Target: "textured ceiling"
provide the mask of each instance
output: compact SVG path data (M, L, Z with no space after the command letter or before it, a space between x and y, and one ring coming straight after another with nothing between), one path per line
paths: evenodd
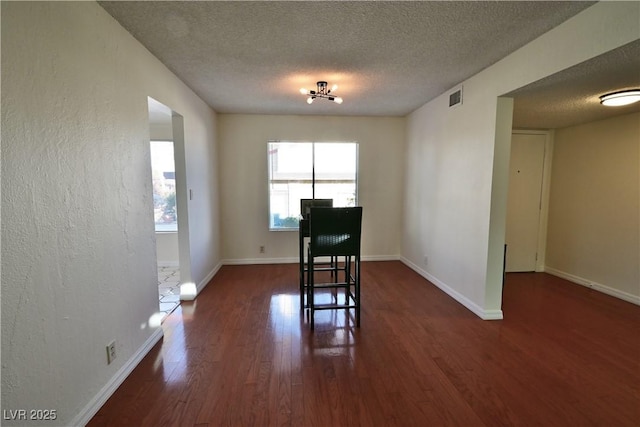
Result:
M594 3L590 2L551 2L529 1L507 2L394 2L330 1L274 2L215 1L181 2L147 1L99 2L101 6L214 109L222 113L354 115L378 116L385 115L404 116ZM340 85L336 94L345 98L342 105L320 100L309 106L299 91L302 86L313 90L318 80ZM515 94L517 107L532 117L536 94L552 85L531 86ZM545 127L539 117L536 126ZM525 99L534 99L527 105Z
M600 104L599 96L609 93L627 89L640 88L640 40L631 43L521 88L508 95L514 97L514 106L513 127L518 128L528 128L535 129L558 128L603 119L617 115L640 111L640 102L624 107L605 107Z

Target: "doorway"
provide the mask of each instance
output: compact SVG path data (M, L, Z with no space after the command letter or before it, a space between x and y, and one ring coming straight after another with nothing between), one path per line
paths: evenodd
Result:
M547 131L514 131L512 135L509 169L509 182L507 204L506 231L505 239L507 247L505 268L505 272L524 272L541 271L543 267L546 230L546 208L548 196L548 180L550 152L550 137Z
M178 209L177 203L179 188L176 184L176 144L174 144L173 123L173 111L168 107L150 97L148 99L150 139L149 146L151 162L155 233L156 251L156 257L158 272L158 287L159 309L165 316L172 312L180 303L180 295L181 277L179 241L181 231L178 226L178 216L182 214Z

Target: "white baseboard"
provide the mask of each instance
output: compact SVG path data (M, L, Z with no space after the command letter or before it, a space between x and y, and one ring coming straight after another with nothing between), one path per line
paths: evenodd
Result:
M222 261L222 265L240 265L263 264L290 264L299 262L299 257L266 258L257 258L235 259L226 259ZM395 261L400 260L400 256L396 255L372 255L368 256L362 256L361 261Z
M74 419L71 420L70 425L77 426L85 426L130 374L140 362L144 358L157 342L161 340L163 336L163 329L159 327L145 342L136 352L117 372L87 404Z
M571 282L577 284L593 289L600 292L637 305L640 305L640 296L630 294L596 282L591 281L587 279L561 271L551 267L545 266L544 271L552 275L562 278Z
M220 261L199 283L195 284L191 282L185 282L180 285L180 301L191 301L195 299L206 286L219 270L223 264Z
M362 256L362 261L373 261L371 262L380 261L398 261L401 259L399 255L370 255L368 256Z
M435 285L465 307L484 320L499 320L503 319L503 314L502 310L486 310L476 304L449 286L404 257L399 258L406 265L415 271L430 282Z
M197 294L198 294L202 291L223 265L220 261L205 278L197 284Z
M297 257L268 258L254 258L232 259L226 259L222 261L222 265L241 265L264 264L282 264L297 263L299 258Z
M83 426L89 423L93 417L153 347L153 346L163 338L163 328L158 328L138 350L117 372L90 401L70 423L70 425L74 425ZM196 287L198 294L202 291L223 265L273 264L292 263L298 263L298 257L293 257L289 258L270 258L248 259L224 260L216 265L212 270ZM363 261L379 261L398 260L400 256L373 256L369 257L362 257ZM162 266L174 266L164 262Z

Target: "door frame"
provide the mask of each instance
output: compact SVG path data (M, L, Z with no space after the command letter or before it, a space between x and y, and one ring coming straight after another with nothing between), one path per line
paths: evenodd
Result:
M540 210L538 229L538 234L537 257L535 265L535 272L543 272L545 268L545 262L548 220L549 201L551 182L551 178L554 136L554 130L535 130L513 129L511 134L540 135L545 135L545 141L541 189Z
M174 159L176 190L177 230L178 254L178 261L180 272L180 301L191 300L195 299L196 294L195 285L193 285L191 268L189 218L188 206L191 199L192 193L187 184L185 135L184 128L184 117L169 105L150 96L147 96L147 106L152 102L159 104L166 108L170 115L170 122L174 152ZM149 142L151 139L151 135L149 135Z

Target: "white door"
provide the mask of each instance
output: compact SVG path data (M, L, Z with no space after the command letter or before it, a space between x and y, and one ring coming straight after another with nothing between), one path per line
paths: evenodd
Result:
M507 246L506 267L506 272L518 272L535 271L537 257L540 219L542 186L546 134L534 134L514 133L512 137L509 173L509 183L506 228L506 242Z

